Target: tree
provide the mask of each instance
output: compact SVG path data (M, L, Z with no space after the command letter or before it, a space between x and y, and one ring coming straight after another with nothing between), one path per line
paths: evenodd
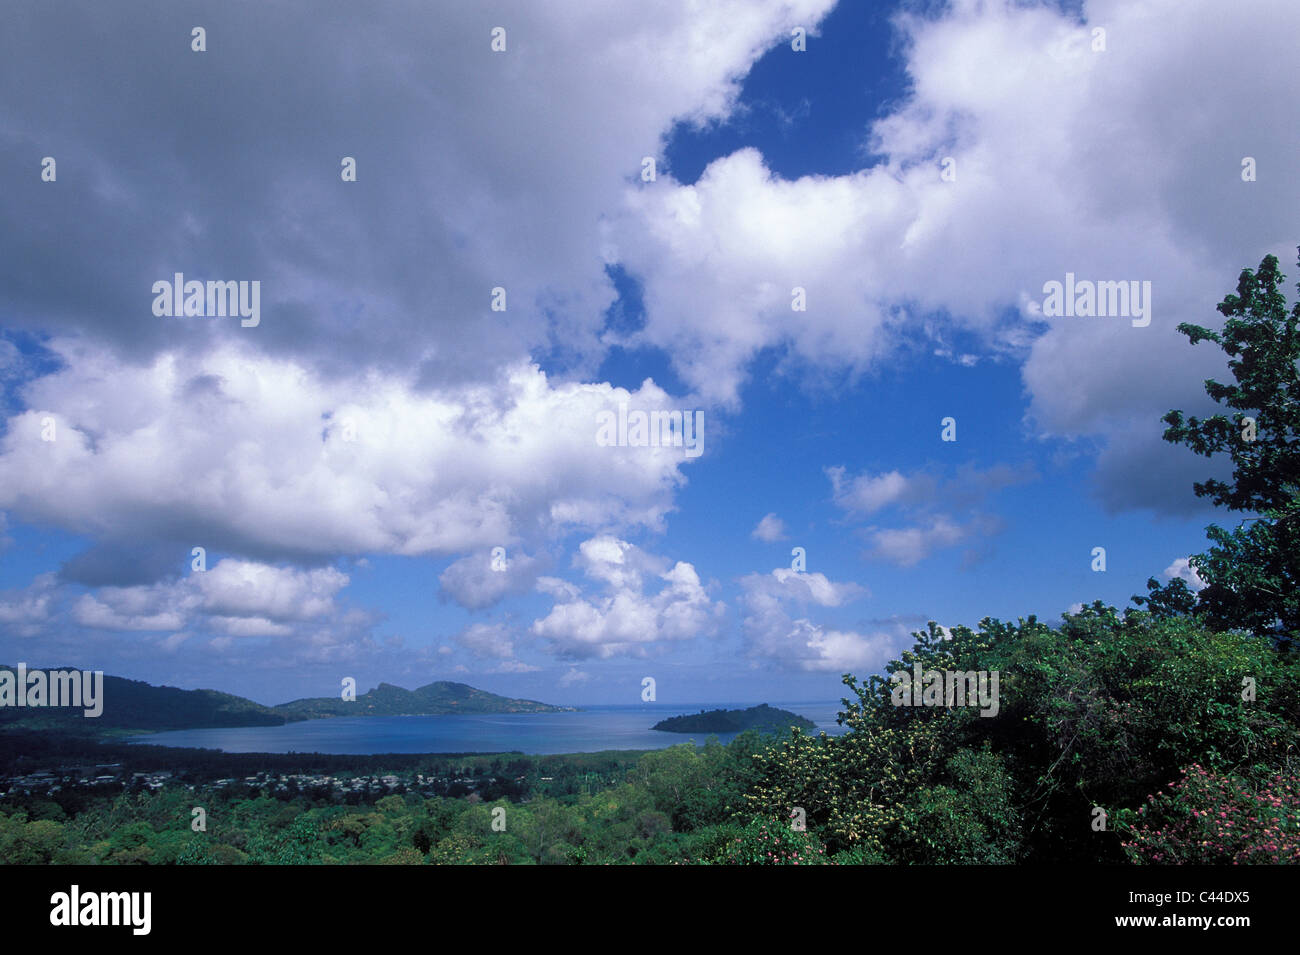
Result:
M1231 482L1213 479L1193 484L1196 494L1230 510L1253 514L1230 531L1211 524L1206 535L1217 545L1190 560L1207 587L1199 592L1196 608L1214 628L1238 628L1272 636L1285 648L1300 629L1300 470L1300 299L1288 314L1276 256L1267 255L1257 271L1242 270L1235 295L1229 293L1217 308L1227 319L1221 332L1184 322L1177 327L1194 345L1205 339L1218 344L1228 356L1235 384L1205 381L1207 395L1236 414L1231 418L1220 413L1203 420L1172 409L1162 420L1169 425L1163 437L1206 457L1225 451L1234 463ZM1150 595L1135 602L1149 602L1154 613L1174 613L1187 608L1186 595L1148 582Z
M306 814L302 814L285 830L280 833L272 833L260 827L254 831L248 845L249 853L253 862L261 864L288 865L318 864L320 855L320 838L317 823Z

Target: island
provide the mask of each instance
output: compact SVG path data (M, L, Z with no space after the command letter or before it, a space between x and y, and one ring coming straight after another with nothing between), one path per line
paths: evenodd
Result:
M444 715L458 713L490 714L575 712L577 708L551 705L531 700L504 697L457 682L437 681L411 691L388 683L383 683L349 701L336 697L307 698L279 705L273 708L291 720L324 718L339 716L377 716Z
M785 733L792 725L805 729L816 729L816 723L792 712L761 704L747 709L702 711L698 714L667 718L654 725L653 730L678 733L733 733L752 730L768 733Z

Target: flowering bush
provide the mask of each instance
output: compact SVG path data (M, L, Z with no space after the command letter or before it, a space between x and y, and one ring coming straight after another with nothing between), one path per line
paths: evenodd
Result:
M716 864L749 865L816 865L829 864L824 845L812 833L791 830L789 824L761 818L756 818L742 829L739 834L725 845L716 860Z
M1300 775L1280 773L1256 789L1239 777L1215 774L1195 764L1184 770L1181 780L1169 784L1166 791L1149 796L1147 803L1125 821L1133 839L1122 844L1132 861L1162 864L1261 864L1300 863Z

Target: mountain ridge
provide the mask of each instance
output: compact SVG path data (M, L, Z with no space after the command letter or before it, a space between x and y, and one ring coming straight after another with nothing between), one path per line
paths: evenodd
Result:
M168 730L283 725L287 723L334 716L445 715L459 712L492 713L576 712L576 708L555 706L536 701L505 697L458 682L436 680L413 691L385 682L350 701L329 697L308 697L269 707L236 695L210 689L189 690L104 674L101 694L104 711L97 717L85 718L82 707L0 705L0 728L75 730L96 733L106 730L164 731ZM28 667L28 675L39 670L46 673L79 669L74 667ZM0 670L18 673L15 666L0 665Z
M454 713L521 713L576 712L576 708L551 705L532 700L504 697L455 681L435 681L412 690L384 682L349 701L333 697L309 697L277 705L274 710L302 719L341 716L361 716L448 715Z

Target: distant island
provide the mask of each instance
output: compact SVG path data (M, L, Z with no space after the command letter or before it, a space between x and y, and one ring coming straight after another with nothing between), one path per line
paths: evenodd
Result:
M165 731L189 729L272 726L311 719L339 716L370 716L573 712L577 709L499 696L462 683L437 681L412 691L385 682L349 702L336 697L302 699L271 707L237 696L208 689L189 690L104 675L102 690L102 715L85 719L82 708L0 706L0 729L62 730L99 735L107 731ZM0 670L14 671L12 666L0 665Z
M747 709L702 711L698 714L673 717L661 721L653 726L653 730L678 733L728 733L755 730L762 732L785 733L792 725L807 729L816 729L816 723L792 712L761 704Z
M551 705L531 700L502 697L462 683L438 681L418 688L414 691L386 683L358 696L352 701L345 701L338 697L323 697L302 699L279 705L273 708L292 720L345 716L444 715L458 713L491 714L576 712L576 708Z

